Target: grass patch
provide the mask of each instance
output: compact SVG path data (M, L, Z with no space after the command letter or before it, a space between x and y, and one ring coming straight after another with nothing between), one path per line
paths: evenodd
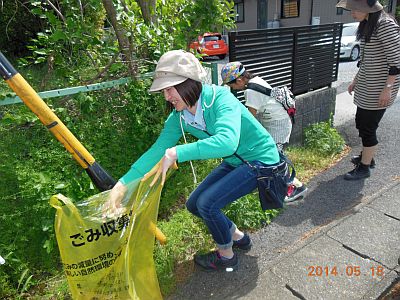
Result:
M192 260L193 254L199 251L209 249L212 245L212 240L210 235L206 233L206 229L203 223L192 216L187 210L183 209L177 212L167 221L160 221L157 225L166 235L168 239L167 244L163 246L157 245L155 251L154 257L160 286L163 294L168 296L175 288L177 283L185 280L194 269Z
M298 147L289 147L286 152L288 156L294 164L296 169L296 177L305 184L313 178L313 177L329 168L334 165L350 152L350 148L346 145L343 150L339 153L328 155L322 153L316 150L306 148Z

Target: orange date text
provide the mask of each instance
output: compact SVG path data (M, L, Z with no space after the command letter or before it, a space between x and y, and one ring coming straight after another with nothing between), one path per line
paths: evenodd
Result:
M367 269L363 269L357 265L345 265L341 267L335 265L331 266L312 265L306 267L308 277L324 277L322 276L328 277L333 276L331 277L340 276L349 276L349 277L353 276L357 277L358 276L362 276L366 275L374 277L380 277L384 276L384 268L381 266L374 266Z

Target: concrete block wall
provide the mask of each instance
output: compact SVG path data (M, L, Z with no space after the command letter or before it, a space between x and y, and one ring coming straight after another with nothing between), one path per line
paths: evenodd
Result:
M336 88L327 87L300 95L296 97L296 110L295 123L293 126L292 133L290 139L290 145L302 145L304 141L304 129L312 124L329 120L331 116L335 113L336 92Z

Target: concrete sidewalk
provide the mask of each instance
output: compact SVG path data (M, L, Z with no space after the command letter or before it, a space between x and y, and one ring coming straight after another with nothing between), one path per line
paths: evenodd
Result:
M342 300L359 299L377 299L388 290L393 283L400 279L400 269L398 259L400 254L400 170L398 166L400 159L399 147L400 125L400 104L398 100L385 114L378 132L380 144L376 159L377 165L370 178L355 182L343 181L343 174L353 169L348 157L359 153L361 145L354 124L355 107L350 96L346 93L337 95L337 108L334 123L352 149L350 154L334 166L313 178L308 185L309 193L305 199L292 203L269 225L251 235L254 245L250 252L239 252L240 266L238 272L224 273L208 273L197 270L186 283L178 287L177 293L168 299L307 299Z

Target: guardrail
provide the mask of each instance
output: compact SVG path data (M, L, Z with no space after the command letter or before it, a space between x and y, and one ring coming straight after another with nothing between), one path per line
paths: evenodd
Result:
M125 84L133 79L129 77L125 77L125 78L87 85L67 88L38 92L38 94L42 99L46 99L56 97L66 96L80 93L84 93L94 91L110 88ZM216 63L203 63L203 65L206 69L208 75L206 81L206 83L218 84L218 71ZM17 96L12 97L6 97L0 100L0 106L22 103L22 100ZM150 78L154 76L154 72L151 72L140 75L140 79Z

